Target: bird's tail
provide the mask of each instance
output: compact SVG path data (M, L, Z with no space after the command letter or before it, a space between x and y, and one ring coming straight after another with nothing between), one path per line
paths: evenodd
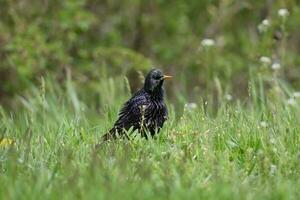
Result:
M101 140L104 141L113 140L117 138L117 129L116 128L112 128L112 129L101 137Z
M97 144L96 144L95 148L97 149L99 148L105 143L109 141L114 140L117 138L118 133L118 129L114 127L115 128L113 128L108 132L105 134L100 138L100 142Z

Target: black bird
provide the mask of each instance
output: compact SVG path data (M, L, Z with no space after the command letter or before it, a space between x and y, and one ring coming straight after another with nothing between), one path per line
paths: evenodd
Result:
M152 136L159 132L167 118L167 108L164 102L164 91L163 86L164 80L172 77L173 76L164 75L161 70L157 69L152 69L147 75L145 80L144 87L134 94L123 106L119 113L119 116L112 129L102 137L102 141L106 141L108 140L117 138L119 136L123 136L128 137L126 133L131 127L133 131L137 130L143 137L147 138L147 132Z

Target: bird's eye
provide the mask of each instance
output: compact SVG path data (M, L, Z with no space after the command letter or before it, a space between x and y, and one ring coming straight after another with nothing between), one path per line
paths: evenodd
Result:
M154 76L153 78L156 80L160 80L162 78L159 76Z

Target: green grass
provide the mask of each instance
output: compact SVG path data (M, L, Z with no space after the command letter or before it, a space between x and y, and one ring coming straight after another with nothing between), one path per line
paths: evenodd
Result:
M198 102L198 107L194 110L185 110L182 114L178 111L181 104L175 106L169 103L170 118L157 138L147 141L139 137L131 141L119 140L108 144L95 153L92 148L98 140L111 126L123 101L129 96L125 89L117 86L122 84L122 79L101 81L99 88L102 95L99 102L89 103L78 97L71 82L67 83L65 91L51 83L42 81L42 87L38 89L34 87L25 97L20 97L21 105L11 110L1 109L0 137L14 140L15 144L0 147L0 199L194 199L300 199L300 113L299 102L295 105L288 105L285 98L280 96L270 99L266 94L264 99L255 94L265 91L256 92L253 87L247 104L236 100L232 102L221 99L216 112L207 111L214 105L210 102L204 103Z

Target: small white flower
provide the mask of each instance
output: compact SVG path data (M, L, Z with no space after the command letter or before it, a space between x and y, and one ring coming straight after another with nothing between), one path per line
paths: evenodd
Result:
M271 25L269 20L268 19L264 19L258 26L258 27L259 32L265 32L270 26Z
M288 9L284 8L282 8L278 10L278 15L281 17L286 17L290 14L289 13Z
M229 147L234 148L238 146L239 145L235 142L231 140L227 141L228 146L231 146Z
M260 58L260 62L262 62L264 64L271 64L271 59L270 58L265 56L261 56Z
M233 99L232 95L228 94L227 95L226 93L225 98L227 101L231 101Z
M17 161L21 164L25 163L24 162L24 158L18 158L18 160Z
M277 166L272 164L270 167L270 174L273 175L275 174L277 170Z
M184 105L184 109L187 111L191 111L196 109L197 108L197 104L192 102L193 103L188 103Z
M294 98L290 98L287 100L287 104L292 106L295 105L296 105L296 100Z
M266 128L268 126L267 122L263 121L261 121L260 124L261 127Z
M272 137L270 140L271 145L272 144L276 144L276 140Z
M280 63L276 62L274 62L271 67L273 70L279 70L281 67Z
M298 98L300 97L300 92L294 92L293 95L293 97Z
M201 45L204 47L214 46L215 44L215 40L207 38L205 40L204 38L201 42Z
M266 26L270 26L270 21L268 19L264 19L262 22L262 24Z

